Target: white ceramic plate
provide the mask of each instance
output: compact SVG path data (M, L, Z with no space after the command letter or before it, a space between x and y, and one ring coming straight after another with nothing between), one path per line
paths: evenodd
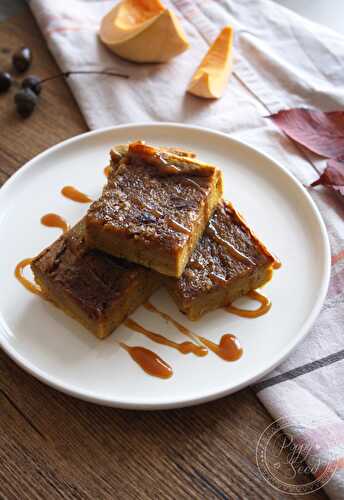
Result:
M200 128L169 124L139 124L106 129L81 135L66 141L37 156L10 179L0 191L0 268L1 284L0 307L0 339L2 348L21 366L37 378L62 391L93 402L124 408L149 409L181 407L211 400L233 392L255 381L281 362L305 335L319 312L328 287L330 264L329 242L322 219L307 192L288 172L269 158L246 145L223 134ZM196 152L201 159L222 167L225 178L225 196L231 200L270 249L281 259L283 266L263 291L272 299L272 309L268 314L257 319L240 318L220 310L210 313L196 323L188 322L162 289L151 298L155 304L198 333L218 342L224 332L234 333L243 345L244 355L239 361L228 363L211 353L203 359L190 354L186 356L169 348L154 343L122 326L107 340L100 341L55 307L26 291L14 277L13 270L21 259L35 255L59 236L58 229L42 227L39 217L48 212L60 213L73 225L84 213L88 205L77 204L61 196L60 191L64 185L73 185L94 198L98 196L105 181L103 172L111 145L141 138L156 145L179 146ZM150 377L116 343L119 338L129 344L145 346L156 352L174 368L174 376L167 380ZM141 307L132 317L140 323L175 340L186 340L170 325Z

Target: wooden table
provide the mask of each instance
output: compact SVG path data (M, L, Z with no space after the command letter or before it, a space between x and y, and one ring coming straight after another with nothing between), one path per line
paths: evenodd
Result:
M0 352L0 499L7 499L160 499L284 499L288 498L317 499L327 498L322 492L300 497L290 497L274 490L261 477L256 464L255 451L259 435L271 423L271 418L249 388L216 402L188 409L160 412L133 412L100 407L68 397L42 384L17 367L5 354ZM28 160L43 150L69 137L86 131L87 127L65 82L57 79L45 87L37 110L28 120L21 120L14 114L13 93L0 96L1 135L0 140L0 184L4 182ZM13 50L23 45L31 47L34 53L34 62L32 72L43 77L55 74L58 70L28 9L23 8L0 24L0 49L7 48ZM5 70L8 64L9 54L0 53L0 64Z

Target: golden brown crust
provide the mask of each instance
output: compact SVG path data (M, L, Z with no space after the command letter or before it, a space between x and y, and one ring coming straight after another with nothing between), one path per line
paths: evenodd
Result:
M233 214L236 219L251 237L252 239L257 245L260 248L261 252L271 259L272 259L272 265L276 268L280 266L280 262L273 253L271 253L263 242L259 238L255 233L247 224L243 216L234 207L229 201L224 202L228 208Z
M271 269L275 262L275 258L251 230L231 204L227 202L220 202L203 235L196 248L192 254L183 274L179 279L166 279L166 285L181 311L187 314L190 319L196 319L201 315L208 311L225 305L251 290L260 286L267 281L271 274Z
M129 145L128 154L121 157L115 169L111 171L101 197L91 205L86 218L86 232L88 244L110 254L133 261L154 269L163 274L174 276L180 276L216 205L222 195L223 187L222 174L217 168L197 162L188 156L176 155L166 151L139 143Z
M155 174L164 176L167 175L186 175L200 177L208 177L213 176L217 168L199 161L193 156L178 153L176 150L164 148L157 148L148 145L138 140L137 142L129 144L128 149L128 158L131 159L147 163L155 168Z
M82 221L39 254L33 261L31 266L36 280L52 300L62 309L100 337L106 336L135 308L149 297L153 290L159 286L160 279L156 274L140 266L120 260L95 250L89 250L85 244L84 231L84 222Z

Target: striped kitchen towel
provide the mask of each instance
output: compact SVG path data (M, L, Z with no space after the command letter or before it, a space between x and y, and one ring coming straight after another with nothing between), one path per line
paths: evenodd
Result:
M344 37L326 28L318 26L267 0L166 0L166 4L177 13L191 42L191 49L165 65L136 65L116 58L99 43L96 35L101 17L117 2L112 1L52 0L31 0L30 5L51 50L62 69L93 69L111 67L130 74L129 80L103 78L90 76L87 85L73 75L68 81L90 128L131 122L170 121L202 125L231 134L262 150L287 167L301 182L308 184L318 177L313 165L321 169L323 165L313 158L307 159L263 116L287 107L308 106L326 110L344 108ZM343 340L344 308L344 203L330 191L318 187L310 191L326 222L333 254L331 284L325 305L309 335L290 357L264 380L254 386L256 394L275 419L284 418L287 423L283 427L297 446L290 455L291 467L295 462L295 449L301 450L317 480L321 478L329 463L334 476L324 487L332 499L344 499L344 357ZM209 45L224 25L231 23L236 30L234 75L223 98L215 102L205 102L184 94L190 77ZM280 478L280 484L287 484L287 479ZM278 469L277 458L274 465Z

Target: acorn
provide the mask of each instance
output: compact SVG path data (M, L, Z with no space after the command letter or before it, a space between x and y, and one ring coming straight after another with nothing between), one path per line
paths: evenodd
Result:
M10 88L12 84L12 78L10 74L6 72L1 71L0 74L0 93L4 93L8 91Z
M41 84L41 79L38 77L34 75L30 75L23 79L21 86L23 89L27 88L31 90L38 96L41 92L42 87Z
M38 99L36 94L29 88L25 88L20 90L15 94L14 99L17 113L23 118L26 118L30 116L34 110Z
M12 59L12 63L14 68L17 72L22 73L26 71L30 66L32 61L32 53L30 48L26 47L23 47L20 49L13 55Z

